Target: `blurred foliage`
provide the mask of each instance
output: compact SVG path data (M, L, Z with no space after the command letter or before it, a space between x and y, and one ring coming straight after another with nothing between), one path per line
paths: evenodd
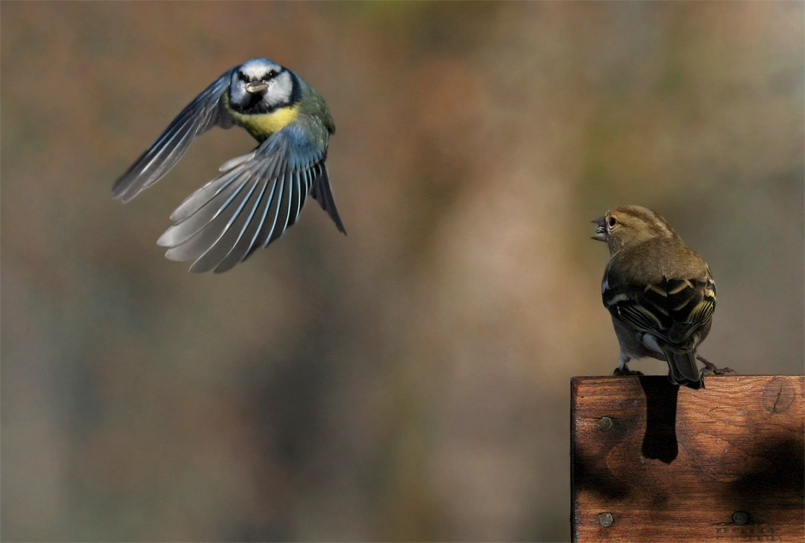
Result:
M361 540L565 540L569 537L568 392L571 375L610 373L619 351L599 290L607 249L590 241L591 220L617 204L636 203L656 209L709 261L718 282L719 307L702 355L745 373L801 373L803 357L803 145L803 4L799 2L269 3L93 3L2 2L2 80L2 526L4 539L20 541ZM166 179L124 207L109 196L113 182L192 98L223 71L254 56L266 56L297 71L326 97L339 129L330 146L329 171L348 236L343 238L313 202L283 239L225 275L187 275L183 265L164 260L154 243L183 197L214 176L219 165L255 145L244 131L213 131L198 141ZM634 368L664 374L663 362L641 361Z

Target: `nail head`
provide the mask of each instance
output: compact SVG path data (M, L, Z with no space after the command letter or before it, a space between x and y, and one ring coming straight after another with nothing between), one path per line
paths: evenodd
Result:
M607 431L611 429L614 425L613 420L609 417L605 416L598 420L598 428L603 431Z
M742 511L735 511L732 516L733 522L737 525L744 525L748 522L749 518L749 513Z

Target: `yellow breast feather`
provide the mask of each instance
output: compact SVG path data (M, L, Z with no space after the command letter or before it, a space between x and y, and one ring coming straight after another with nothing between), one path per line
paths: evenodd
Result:
M227 108L237 123L247 130L251 135L260 141L264 140L294 121L297 117L299 113L299 107L297 103L295 105L278 109L270 113L258 114L242 114L230 108Z

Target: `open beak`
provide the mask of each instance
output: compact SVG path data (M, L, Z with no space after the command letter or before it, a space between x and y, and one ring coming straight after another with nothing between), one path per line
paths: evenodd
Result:
M592 239L605 242L607 241L607 235L605 217L602 216L592 221L596 226L595 234Z
M263 91L267 89L269 85L263 82L255 83L250 82L245 85L246 91L250 93L255 93Z

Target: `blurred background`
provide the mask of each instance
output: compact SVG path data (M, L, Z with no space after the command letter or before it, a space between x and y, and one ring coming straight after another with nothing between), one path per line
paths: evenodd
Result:
M797 2L414 3L2 3L2 524L4 540L97 541L410 540L563 541L569 539L569 379L575 375L611 375L620 351L599 294L607 247L591 240L594 217L629 202L656 209L708 260L718 283L719 302L712 333L699 352L744 374L802 373L804 356L803 91L803 3ZM314 201L282 239L222 276L186 274L188 264L166 261L155 240L171 223L167 216L186 196L216 175L218 166L256 145L244 130L213 130L196 142L170 175L125 206L110 196L113 183L189 101L226 69L262 55L297 71L326 98L337 125L327 163L347 237L341 236ZM639 360L632 368L665 375L665 363Z

